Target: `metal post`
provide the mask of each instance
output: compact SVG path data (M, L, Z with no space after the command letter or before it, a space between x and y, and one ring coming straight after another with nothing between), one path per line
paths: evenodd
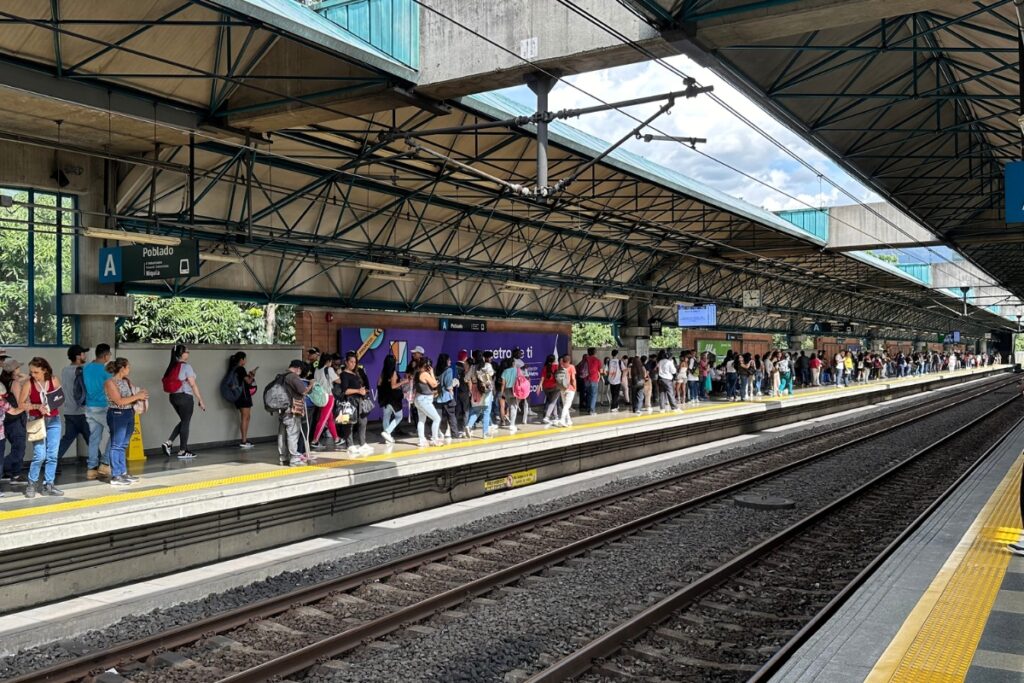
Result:
M528 86L537 96L536 112L543 117L537 124L537 188L539 193L543 194L548 185L548 123L544 116L549 111L548 104L548 95L556 82L555 78L548 74L532 74L526 77L526 82Z

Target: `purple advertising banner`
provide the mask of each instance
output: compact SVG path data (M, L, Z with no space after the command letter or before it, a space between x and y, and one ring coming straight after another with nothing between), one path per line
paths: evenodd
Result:
M448 353L454 364L461 349L471 353L475 349L492 351L497 363L511 356L514 348L523 350L524 370L535 389L544 362L549 353L558 356L568 353L569 336L552 333L444 331L419 329L381 328L340 328L339 333L339 349L342 354L352 350L362 354L360 362L364 367L375 394L384 359L389 353L395 356L400 374L406 371L412 348L421 345L434 364L440 352ZM380 419L380 409L376 408L369 419ZM542 402L544 398L531 395L531 402Z

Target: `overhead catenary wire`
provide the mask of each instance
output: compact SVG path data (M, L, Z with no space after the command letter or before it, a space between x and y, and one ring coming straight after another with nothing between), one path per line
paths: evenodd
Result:
M920 245L922 249L955 267L970 276L975 275L954 260L949 259L913 237L906 231L862 200L851 193L841 184L828 177L809 162L786 145L733 107L721 97L712 93L709 98L810 172L853 201L899 232ZM692 78L684 72L584 9L580 8L571 0L556 0L562 5L642 54L655 63L681 78ZM779 193L812 209L817 208L804 201L703 151L693 148L697 153L745 177ZM869 234L864 230L844 220L839 222L893 250L908 256L913 256L903 250L879 239L877 235ZM619 4L633 11L623 0L618 0ZM994 284L998 286L998 282L992 277Z
M456 19L433 7L423 0L413 0L419 6L453 24L522 62L534 68L540 73L562 82L580 93L589 97L605 106L610 106L610 103L591 93L531 60L523 57L513 50L503 45ZM720 164L739 174L812 209L817 209L806 202L776 187L698 149L698 153L712 161ZM566 0L557 0L562 4L582 16L588 16L585 12ZM894 224L851 195L848 195L861 205L876 213L882 220L891 224L900 232L907 233ZM793 269L792 265L779 260L762 258L761 260L771 262L786 270ZM884 287L877 286L871 283L856 282L857 287L866 287L874 289L890 294ZM639 118L618 108L614 109L622 115L638 123L643 122ZM870 235L863 230L845 221L840 221L856 230L872 238L877 239L874 235ZM938 255L971 276L974 276L958 264ZM800 268L798 270L817 276L816 271ZM668 135L654 126L650 126L651 130L663 135ZM697 81L679 71L680 76L693 82ZM723 245L728 248L737 249L731 245ZM823 176L820 172L815 171L816 174ZM604 28L598 20L598 25ZM637 46L641 51L643 46Z

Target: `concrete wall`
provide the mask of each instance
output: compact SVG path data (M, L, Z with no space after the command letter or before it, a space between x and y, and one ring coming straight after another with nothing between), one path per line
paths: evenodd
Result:
M196 445L238 442L238 411L220 397L219 384L226 371L228 358L239 347L219 346L191 346L190 362L197 372L199 387L207 405L206 413L197 409L191 424L190 443ZM147 450L158 448L178 420L161 386L161 378L169 360L170 346L156 345L127 344L118 348L113 355L128 358L132 367L132 383L151 391L150 411L142 417L143 444ZM262 408L262 388L277 374L284 371L291 359L300 357L299 348L290 346L246 346L248 368L261 368L257 374L258 389L254 401L249 438L275 437L278 430L277 421ZM45 357L57 373L68 364L65 348L9 347L8 354L26 364L35 356Z
M829 228L828 247L838 249L861 249L884 248L888 245L897 246L917 246L919 242L927 244L938 244L937 238L919 224L898 210L884 203L868 204L869 209L861 205L838 206L829 209Z
M420 74L417 90L432 97L447 98L521 84L524 75L536 69L519 57L566 74L585 72L641 61L644 55L553 0L507 0L500 2L468 2L464 0L430 0L426 4L438 11L422 10ZM613 26L632 40L641 42L667 56L658 32L618 3L601 0L574 0L580 8ZM453 23L460 23L508 50L504 50Z

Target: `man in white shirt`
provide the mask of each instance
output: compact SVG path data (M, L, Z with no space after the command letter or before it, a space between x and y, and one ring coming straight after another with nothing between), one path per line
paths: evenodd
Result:
M618 412L623 372L623 363L618 357L618 350L613 348L607 370L607 377L610 393L611 412Z

